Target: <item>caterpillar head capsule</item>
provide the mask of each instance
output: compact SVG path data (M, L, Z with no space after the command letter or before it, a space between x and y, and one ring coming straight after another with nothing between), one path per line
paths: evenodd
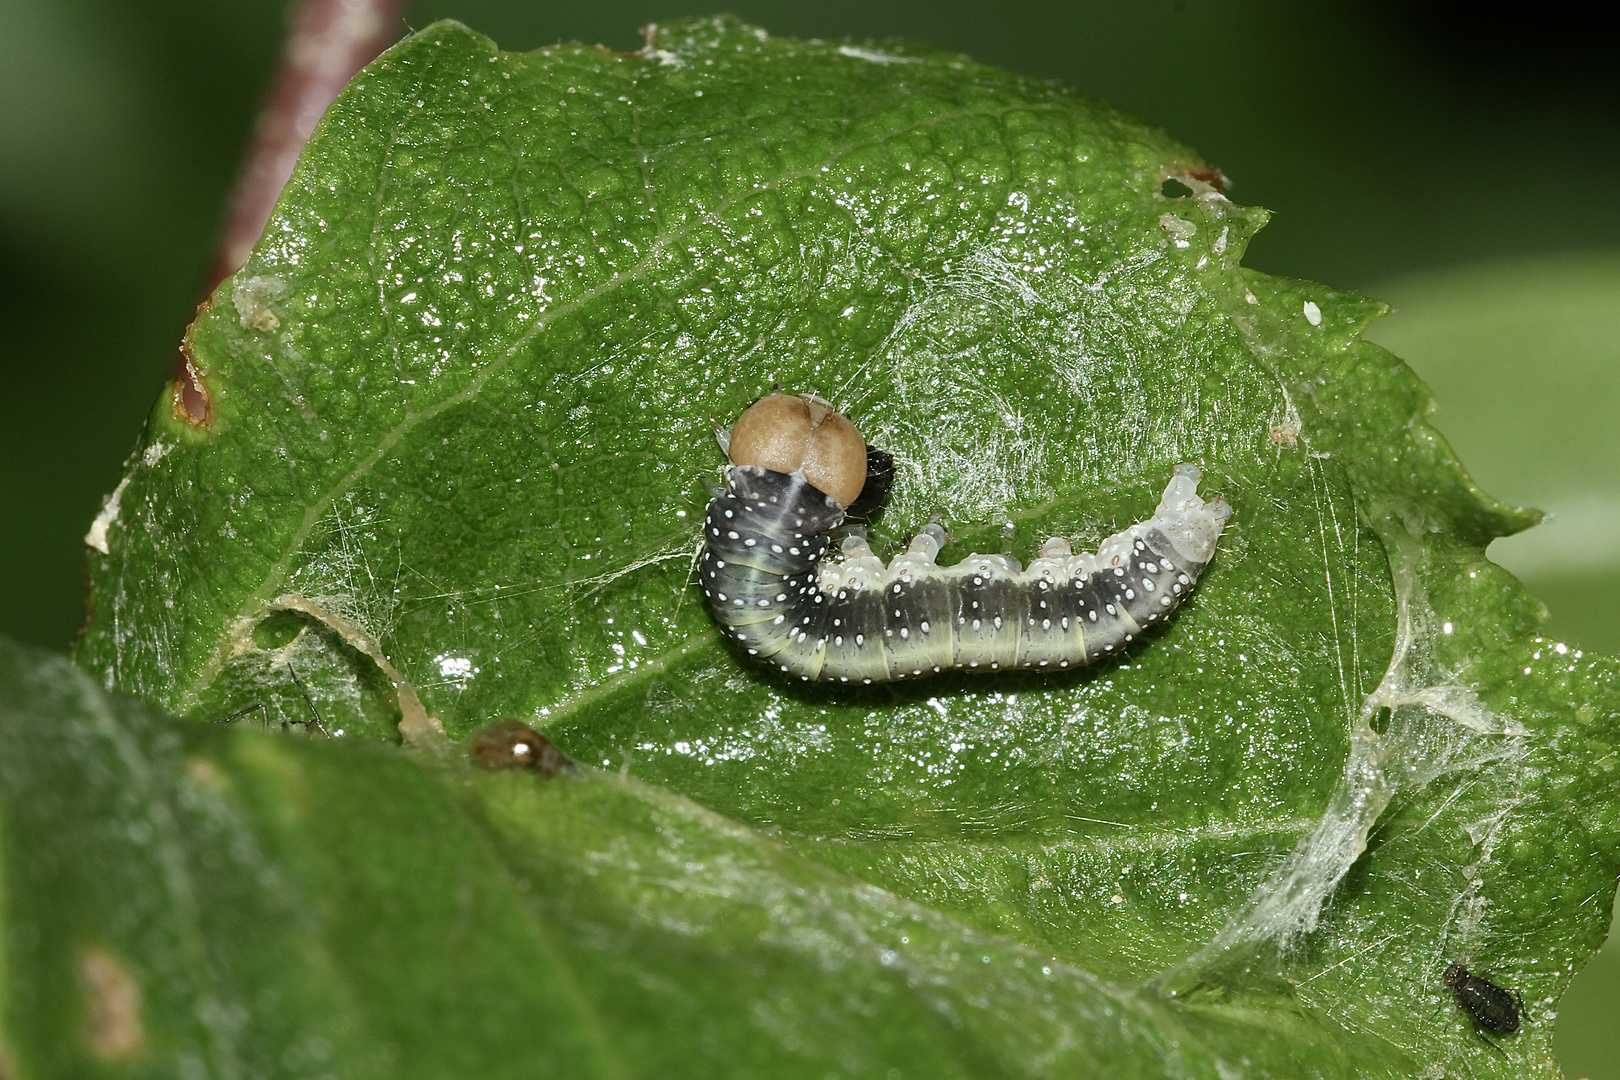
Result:
M824 400L812 395L773 394L757 401L740 416L732 430L728 450L732 464L759 466L777 473L802 475L808 483L846 508L859 496L868 476L868 457L865 442L853 424Z

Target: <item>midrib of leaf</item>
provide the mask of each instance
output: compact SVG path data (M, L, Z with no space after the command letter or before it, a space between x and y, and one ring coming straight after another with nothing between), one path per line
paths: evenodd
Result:
M1054 111L1057 106L1034 103L998 109L975 108L947 111L841 148L814 166L783 172L705 210L688 224L654 239L636 264L568 300L544 310L501 356L474 375L463 389L422 410L407 413L362 460L306 509L279 559L232 616L224 620L215 649L194 677L183 686L176 709L181 715L193 711L229 661L237 642L266 614L270 600L280 593L306 540L331 507L416 427L458 404L476 400L492 377L503 372L530 342L554 322L646 275L668 248L702 225L725 226L718 213L794 180L814 180L843 157L933 125L975 116L1002 117L1013 111ZM375 242L368 246L368 255L375 255ZM390 137L388 155L392 155L395 143ZM220 285L221 290L228 288L235 277ZM427 80L419 79L415 85L424 88ZM376 205L381 207L381 190Z
M981 850L1009 856L1025 851L1054 852L1064 851L1149 853L1167 853L1197 842L1220 839L1251 839L1280 834L1301 834L1314 826L1319 818L1315 814L1201 825L1184 828L1146 828L1088 818L1082 820L1122 826L1130 831L1116 836L1089 835L1053 840L1035 836L1024 838L1013 836L981 841L970 836L945 839L913 839L898 826L818 840L816 846L867 848L875 843L884 847L915 849L931 847L950 852Z
M485 859L508 890L508 895L524 898L515 904L532 939L551 962L550 975L560 987L586 1031L606 1076L619 1080L627 1080L632 1076L619 1056L614 1051L601 1017L588 998L583 994L575 977L573 965L559 949L546 923L534 911L485 819L480 815L463 808L462 816L472 834L477 837Z
M663 673L672 664L703 647L718 644L718 630L711 628L708 632L690 636L677 646L638 666L635 670L618 673L599 683L569 697L561 704L552 708L547 716L548 726L558 725L576 715L587 711L597 703L641 682Z

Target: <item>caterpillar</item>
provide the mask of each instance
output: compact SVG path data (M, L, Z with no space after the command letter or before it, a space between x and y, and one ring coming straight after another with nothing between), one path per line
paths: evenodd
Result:
M1177 609L1208 564L1231 509L1220 497L1206 502L1196 494L1202 472L1190 463L1177 466L1152 517L1105 540L1097 552L1076 554L1062 537L1046 540L1027 569L1006 556L973 554L952 567L934 562L946 534L938 525L927 524L886 567L859 535L843 540L843 561L822 563L831 535L867 485L868 462L874 454L850 421L813 395L772 394L749 406L721 442L729 457L726 486L708 505L698 577L716 621L747 653L799 679L862 684L927 676L951 669L1053 671L1091 663L1116 652Z

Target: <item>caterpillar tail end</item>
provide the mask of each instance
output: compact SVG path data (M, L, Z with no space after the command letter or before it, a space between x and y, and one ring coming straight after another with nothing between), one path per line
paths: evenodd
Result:
M1163 493L1153 521L1169 539L1182 557L1200 564L1206 564L1213 556L1217 542L1226 524L1233 515L1233 508L1220 495L1207 501L1198 495L1197 488L1204 475L1199 467L1189 462L1175 466L1172 478Z

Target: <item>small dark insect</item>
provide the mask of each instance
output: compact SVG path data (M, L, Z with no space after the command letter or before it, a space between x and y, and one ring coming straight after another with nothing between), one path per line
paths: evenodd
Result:
M476 735L471 743L470 756L475 763L490 769L519 767L531 769L545 776L551 776L560 771L573 771L573 763L544 736L516 719L502 719L487 726Z
M311 720L282 720L281 729L285 733L293 724L302 725L307 729L312 726L322 734L329 737L330 733L327 729L307 690L289 662L286 667L293 681L298 688L311 715ZM227 724L256 711L260 714L262 730L268 732L270 728L269 711L264 703L255 703L224 717L213 720L214 724Z
M330 737L330 733L325 726L313 701L304 685L289 661L287 669L295 684L298 688L310 712L312 719L308 721L292 721L305 725L307 729L311 724L325 736Z
M268 711L264 703L255 703L224 717L214 719L210 723L219 724L229 724L253 712L259 712L262 730L266 732L270 731Z
M1461 962L1453 962L1443 974L1443 982L1453 993L1459 1006L1469 1013L1479 1028L1497 1035L1511 1035L1519 1030L1523 1005L1518 995L1468 971Z

